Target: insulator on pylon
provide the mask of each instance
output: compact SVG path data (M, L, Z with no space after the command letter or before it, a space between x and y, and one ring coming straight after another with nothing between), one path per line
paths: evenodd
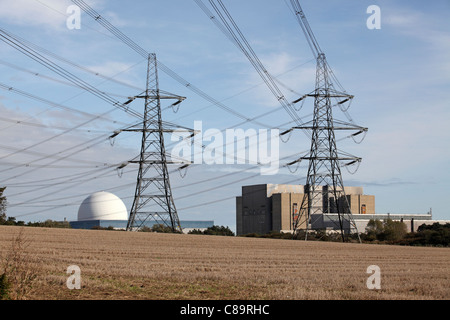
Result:
M179 107L178 105L184 100L182 100L181 99L177 101L171 105L173 112L176 113L179 111ZM178 106L177 108L174 107Z
M288 130L287 130L280 134L280 136L281 136L285 135L293 130L293 128L292 128Z
M354 164L358 162L358 160L355 160L350 162L346 164L345 165L345 166L349 166Z
M121 130L116 130L110 137L109 135L109 139L108 137L111 146L114 146L115 141L115 137L121 133Z
M295 104L301 101L305 98L306 98L306 95L303 96L298 99L293 101L292 103Z
M285 143L287 143L289 140L291 136L291 132L293 131L293 128L290 129L285 131L279 135L282 142ZM286 140L283 140L283 138L281 138L283 136L289 133L289 135Z
M134 101L135 98L129 98L129 100L124 103L123 104L123 105L127 105Z
M115 137L121 133L121 130L118 130L114 131L114 132L109 138L111 139Z
M353 134L352 135L352 136L356 136L363 133L365 131L361 130Z
M184 178L186 176L187 172L187 168L188 168L190 164L185 164L178 169L180 173L181 178ZM185 169L186 169L184 173L185 174L183 174L182 170Z
M349 101L351 99L349 98L343 100L339 102L338 101L338 105L344 104L345 103Z
M128 165L130 163L126 162L124 163L122 163L119 167L118 165L117 169L122 169Z

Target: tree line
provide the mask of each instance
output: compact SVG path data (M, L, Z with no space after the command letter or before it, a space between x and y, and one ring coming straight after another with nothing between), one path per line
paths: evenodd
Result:
M407 232L406 225L402 222L389 219L382 221L371 219L366 228L366 232L363 237L363 240L367 242L373 242L404 245L439 246L448 247L450 243L450 223L442 224L436 222L431 225L422 224L415 232Z
M383 220L371 219L366 227L365 232L359 234L360 238L363 243L392 244L399 245L422 246L433 246L450 247L450 223L443 224L435 223L431 225L424 224L418 227L417 231L413 232L407 232L407 227L402 221L394 221L390 219ZM305 240L305 233L301 231L294 235L292 233L278 232L274 231L266 234L261 234L253 233L242 235L244 237L250 237L271 238L282 239ZM342 241L340 233L330 233L325 230L311 230L306 238L310 241L334 241L338 242ZM348 240L352 242L358 242L358 237L356 234L348 235Z

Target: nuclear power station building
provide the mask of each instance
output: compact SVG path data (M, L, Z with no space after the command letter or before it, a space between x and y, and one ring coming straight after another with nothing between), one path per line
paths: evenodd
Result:
M241 235L253 233L264 234L271 232L292 232L294 224L296 218L304 196L305 189L303 185L264 184L260 185L242 186L242 196L236 197L236 235ZM427 214L375 214L375 196L363 194L363 187L343 187L356 225L359 232L364 232L368 222L372 219L384 220L389 218L393 220L402 221L406 224L408 231L415 231L422 223L429 224L433 223L431 213ZM328 191L323 186L323 196L321 200L323 209L321 214L312 214L309 229L318 229L339 230L338 215L335 210L334 199L328 196ZM299 228L305 228L306 221L300 221Z
M79 207L77 221L71 221L70 226L75 229L92 229L96 227L106 228L111 227L115 229L124 230L126 229L128 221L128 213L125 205L120 198L111 193L102 191L94 193L86 198ZM182 231L185 233L193 229L203 230L213 226L215 221L200 221L182 220L180 223ZM149 220L142 225L150 228L156 224L164 224L164 221L153 220Z

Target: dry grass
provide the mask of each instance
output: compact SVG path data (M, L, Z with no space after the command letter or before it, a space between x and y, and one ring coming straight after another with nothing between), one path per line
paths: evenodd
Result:
M22 300L27 299L29 295L31 295L34 288L34 283L41 271L37 259L32 252L29 251L28 245L30 244L24 236L24 229L22 228L12 239L11 244L6 253L0 252L1 261L0 266L0 274L2 278L2 294L1 299Z
M22 228L29 243L29 249L40 262L38 277L35 281L31 299L274 299L278 300L293 299L450 299L450 250L446 248L431 248L360 244L351 244L194 235L181 235L64 229ZM18 227L0 227L0 251L4 256L19 231ZM366 286L367 275L366 270L369 265L378 265L381 269L381 290L369 290ZM69 290L65 283L69 276L66 271L69 265L77 265L81 268L82 288L78 290Z

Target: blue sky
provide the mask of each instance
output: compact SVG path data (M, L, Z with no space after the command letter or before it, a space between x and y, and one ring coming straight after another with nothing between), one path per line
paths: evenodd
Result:
M358 170L354 175L343 169L345 185L364 186L365 193L376 195L376 213L425 213L432 207L434 219L450 219L447 201L449 184L450 100L448 94L450 86L450 4L447 0L421 1L404 1L309 0L300 2L317 39L339 81L355 98L349 111L356 123L370 129L362 144L355 144L350 138L339 141L338 148L364 158ZM76 219L79 204L91 193L105 189L121 197L129 209L131 204L137 168L129 165L120 178L113 166L134 158L139 152L139 135L120 134L112 146L106 137L125 124L135 121L132 117L80 89L63 84L57 75L1 42L0 47L0 84L70 107L65 109L17 94L14 90L0 90L0 182L7 187L8 215L27 221ZM193 1L116 1L85 1L147 51L156 53L159 60L176 73L224 105L250 118L281 107L245 57L216 27ZM121 102L145 89L146 61L83 13L79 31L66 28L68 0L1 0L0 5L1 27L68 60L117 81L109 80L58 61L63 67ZM314 89L315 61L300 28L285 1L227 0L225 4L268 71L280 81L280 88L290 101ZM235 227L235 196L240 195L241 186L262 183L305 183L307 164L302 162L294 173L282 168L277 176L264 176L252 165L197 165L190 167L184 179L176 170L170 176L180 220L214 220L216 224ZM202 121L204 130L211 128L223 130L227 128L260 129L256 123L242 123L242 119L207 101L160 70L160 88L187 98L176 113L165 107L162 118L192 128L195 121ZM300 132L294 132L287 143L280 143L281 158L309 149L309 140ZM271 128L289 122L290 118L282 108L258 120ZM367 9L372 4L381 8L381 30L370 30L366 27ZM309 100L298 113L310 120L313 105ZM136 100L130 107L142 113L142 102ZM335 118L345 120L343 113L335 112ZM165 140L169 150L173 146L168 135ZM102 119L93 119L93 115L107 114Z

